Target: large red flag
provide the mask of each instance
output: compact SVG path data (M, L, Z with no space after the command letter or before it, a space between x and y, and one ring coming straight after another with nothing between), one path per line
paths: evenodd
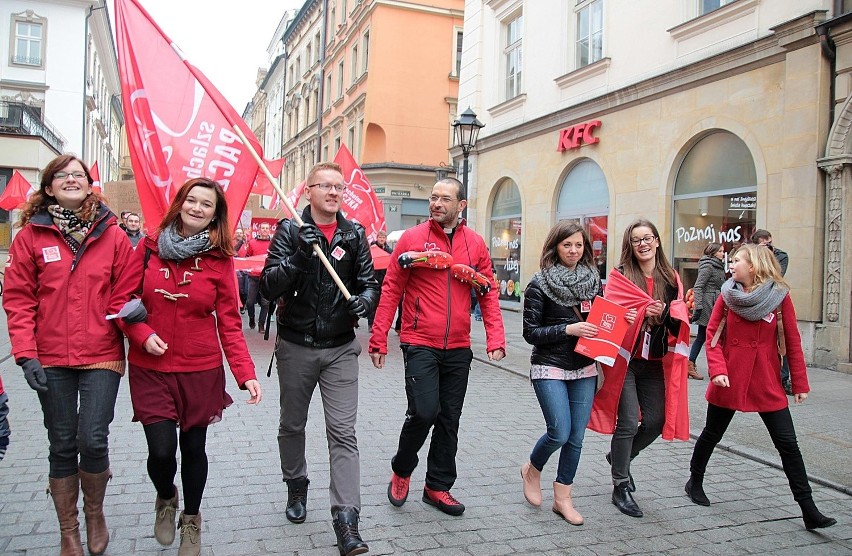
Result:
M375 240L378 231L386 229L383 204L377 197L370 183L346 146L342 144L333 161L342 167L345 184L347 188L343 198L342 209L346 218L357 221L365 227L368 239L371 242Z
M275 195L276 191L271 182L270 182L263 171L257 173L253 189L251 193L261 195L270 196ZM285 157L271 161L263 160L269 170L273 178L275 178L279 176L286 160Z
M291 191L287 194L287 198L292 206L297 210L299 201L304 193L307 182L303 181ZM281 203L281 199L278 195L277 191L273 192L270 207L273 210L277 209ZM290 215L291 219L294 215Z
M35 191L32 185L16 170L14 169L12 177L7 184L5 189L0 198L0 208L9 211L13 210L17 208L28 200L30 194Z
M137 0L116 0L117 45L122 95L130 154L142 208L146 221L153 223L160 222L177 190L189 179L203 177L214 179L225 189L231 223L235 227L253 185L258 167L247 147L241 143L233 128L237 125L260 156L263 152L257 140L239 115L201 72L191 64L139 4Z
M91 167L89 172L91 177L93 181L92 186L93 191L98 193L102 193L102 186L99 174L98 162L96 160Z

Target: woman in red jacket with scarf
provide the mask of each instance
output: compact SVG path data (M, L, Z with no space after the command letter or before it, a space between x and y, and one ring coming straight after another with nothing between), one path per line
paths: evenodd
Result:
M216 182L203 177L187 181L177 193L155 235L146 237L137 249L127 272L136 277L135 286L148 313L147 322L124 326L130 341L129 366L130 386L135 420L143 424L149 450L148 471L156 490L154 534L159 544L170 545L174 540L178 494L174 482L177 469L176 450L180 444L184 507L179 520L181 533L180 556L199 555L201 525L200 506L208 470L206 447L207 426L220 420L223 410L233 402L226 390L221 345L239 387L249 391L251 404L259 403L262 394L246 344L238 311L238 293L234 277L233 244L223 190Z
M722 438L736 411L758 412L778 451L794 498L800 506L805 526L808 530L833 526L837 520L823 515L815 506L780 375L780 351L785 351L789 361L795 402L800 404L808 397L809 385L795 311L777 260L771 251L759 245L749 244L742 246L733 256L732 278L724 283L707 327L707 335L711 340L707 353L711 381L706 392L708 406L705 426L696 443L690 465L690 478L685 487L686 493L694 503L708 507L711 503L703 491L703 480L707 464L714 448Z
M119 281L119 274L134 251L130 242L99 194L92 192L92 178L83 161L71 155L61 155L49 163L42 173L39 190L32 194L24 207L19 223L21 229L12 242L6 271L3 305L8 317L8 328L15 360L23 369L28 385L38 393L49 441L49 484L61 530L61 556L83 555L78 519L78 493L82 488L88 551L98 555L106 550L110 536L103 513L103 501L110 473L108 436L120 381L125 369L124 345L120 330L106 316L117 311L133 290Z

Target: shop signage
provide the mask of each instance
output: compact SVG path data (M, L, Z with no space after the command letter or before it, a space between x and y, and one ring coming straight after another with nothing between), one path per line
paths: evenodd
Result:
M593 136L594 130L602 125L600 120L596 120L579 124L574 126L560 130L557 151L562 153L566 150L575 149L585 145L595 144L599 142L599 138Z
M756 202L757 198L756 195L742 195L729 198L729 210L756 210Z
M373 189L376 194L384 194L385 192L385 187L374 187Z
M724 229L716 230L712 224L704 228L697 228L693 226L688 227L678 227L675 233L678 244L697 241L704 243L720 243L737 242L742 241L741 225L737 225L727 230Z
M391 190L390 195L394 197L410 197L410 193L409 191L401 190Z

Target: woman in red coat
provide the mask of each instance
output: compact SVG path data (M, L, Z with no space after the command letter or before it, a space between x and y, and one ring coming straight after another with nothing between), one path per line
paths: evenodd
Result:
M92 176L81 160L71 155L60 155L43 169L39 190L32 194L23 208L18 231L10 248L3 299L13 354L30 387L38 393L49 441L49 485L61 530L61 556L83 555L76 502L82 489L88 551L98 555L106 550L110 536L103 512L103 502L110 473L108 437L119 385L125 370L124 342L119 328L105 316L118 310L133 290L119 282L119 275L129 260L134 248L99 194L92 191Z
M706 506L711 505L703 490L703 480L707 464L714 448L722 438L736 411L758 412L778 450L792 492L802 511L804 523L808 530L835 525L836 520L822 515L815 506L784 390L780 378L779 346L785 347L790 366L795 402L800 404L808 397L809 387L795 311L789 293L789 287L781 276L780 266L771 251L762 246L747 243L733 255L732 278L724 283L707 327L707 336L713 339L707 349L710 380L706 395L708 402L706 424L695 446L690 466L691 476L684 489L694 503Z
M169 546L174 540L178 495L174 482L177 468L176 451L180 444L184 507L179 520L181 535L180 555L197 555L200 551L200 505L208 471L206 444L207 426L220 420L223 410L233 401L226 391L222 348L239 387L251 393L250 404L259 403L262 394L242 331L233 259L233 246L223 189L215 182L204 177L188 181L178 192L155 235L147 237L136 251L127 271L136 278L136 288L148 313L146 322L124 326L130 341L129 364L130 388L135 420L143 424L149 451L147 469L157 491L154 533L158 542Z

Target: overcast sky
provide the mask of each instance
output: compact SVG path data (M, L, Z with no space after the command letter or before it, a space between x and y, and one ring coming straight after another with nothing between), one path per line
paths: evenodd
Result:
M163 30L179 47L190 61L202 71L240 114L253 96L256 89L256 81L258 67L268 68L269 63L266 50L278 24L286 9L300 8L305 0L139 0L139 2Z

